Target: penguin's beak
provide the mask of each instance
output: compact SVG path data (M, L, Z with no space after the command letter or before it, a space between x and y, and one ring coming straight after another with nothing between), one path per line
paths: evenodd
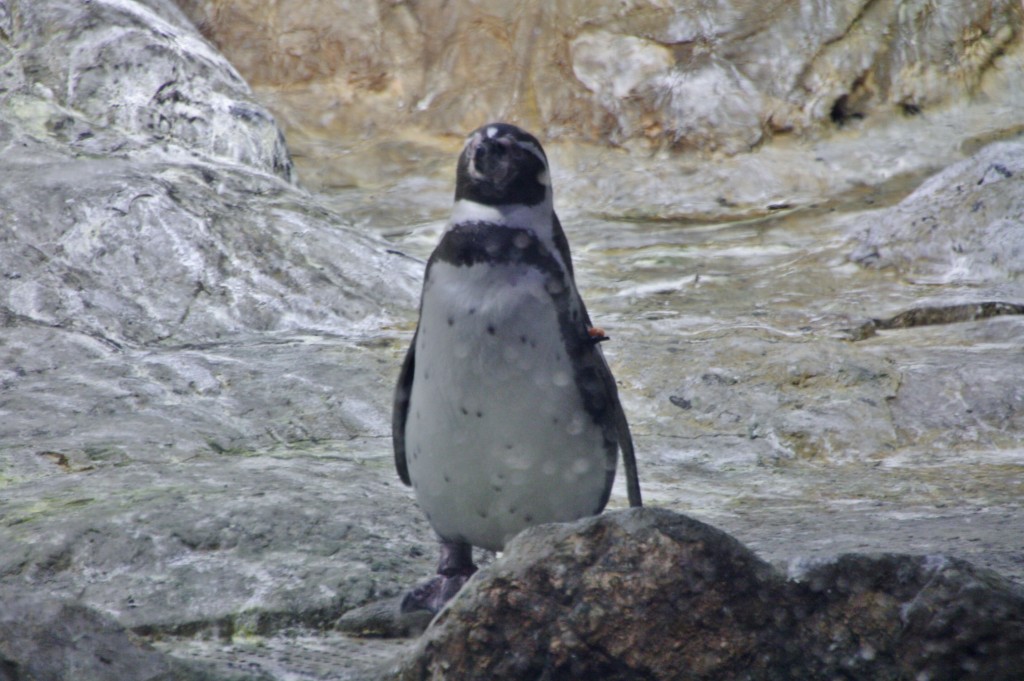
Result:
M468 167L470 175L475 181L488 183L500 187L510 177L512 169L512 160L510 150L513 141L506 138L490 138L478 134L471 139L466 151L469 162Z

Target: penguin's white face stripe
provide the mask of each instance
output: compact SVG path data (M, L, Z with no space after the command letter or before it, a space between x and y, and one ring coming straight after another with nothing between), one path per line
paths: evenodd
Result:
M528 151L534 155L544 164L545 168L547 167L547 160L544 154L539 147L529 141L513 139L513 142L523 149Z
M485 179L485 175L477 169L475 159L471 153L468 157L468 164L467 168L470 176L475 180L479 181ZM467 150L477 145L482 140L480 133L477 132L467 140L463 153L465 154Z

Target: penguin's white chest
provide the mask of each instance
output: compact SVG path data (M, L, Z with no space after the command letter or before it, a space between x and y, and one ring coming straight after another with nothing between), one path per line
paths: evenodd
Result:
M433 264L424 290L415 353L416 360L405 433L408 468L419 503L439 535L497 551L523 528L540 523L572 520L599 512L610 473L603 432L587 412L577 388L573 363L566 352L561 321L550 290L565 285L529 265L481 263L459 266L440 261Z

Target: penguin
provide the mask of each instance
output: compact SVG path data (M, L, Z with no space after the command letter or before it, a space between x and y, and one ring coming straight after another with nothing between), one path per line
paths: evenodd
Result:
M458 160L452 216L426 266L417 327L400 371L393 407L393 443L397 473L404 484L413 486L417 501L440 540L440 559L436 576L414 588L402 601L402 611L439 611L477 569L472 560L472 546L499 552L522 529L541 523L570 521L600 513L608 501L621 452L630 506L642 505L632 439L614 379L599 345L608 338L593 326L575 283L569 244L553 207L553 193L546 154L536 136L508 123L490 123L470 133Z

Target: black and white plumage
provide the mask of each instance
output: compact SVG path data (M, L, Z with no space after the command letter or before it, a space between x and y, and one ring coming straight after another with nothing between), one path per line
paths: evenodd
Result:
M575 282L568 243L555 213L546 156L537 138L514 126L495 122L472 132L458 161L455 203L450 222L427 264L417 330L402 367L394 401L393 436L396 465L401 481L414 487L418 502L442 541L440 575L408 595L403 608L438 610L472 573L471 545L498 551L523 528L540 523L573 520L602 512L609 498L619 452L623 455L630 505L641 505L632 441L613 378L604 357Z

